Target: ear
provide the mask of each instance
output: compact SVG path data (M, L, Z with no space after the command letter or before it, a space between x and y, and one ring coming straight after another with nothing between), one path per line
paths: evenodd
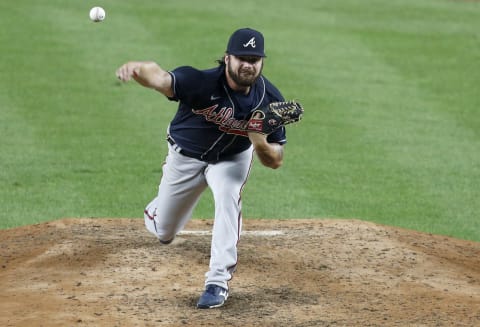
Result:
M230 60L230 56L227 54L225 54L224 59L224 63L227 64L228 64L229 60Z

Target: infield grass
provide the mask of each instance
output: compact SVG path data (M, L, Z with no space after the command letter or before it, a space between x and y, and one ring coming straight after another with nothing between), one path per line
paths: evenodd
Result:
M247 25L260 30L265 34L267 56L264 72L282 91L286 98L296 98L305 105L305 119L298 125L289 127L284 166L278 171L269 170L256 162L243 196L244 216L248 218L355 218L461 238L480 241L480 126L478 86L480 82L480 2L446 0L368 1L343 0L253 1L129 1L24 1L0 3L0 42L2 46L0 90L1 169L0 174L0 229L68 217L141 217L143 208L156 192L166 149L165 130L177 107L158 93L133 84L119 85L114 76L115 69L127 60L156 60L167 70L184 64L208 69L222 55L231 31ZM211 218L213 213L211 195L207 192L195 212L195 218ZM104 23L91 23L88 18L89 9L95 5L103 6L108 14Z

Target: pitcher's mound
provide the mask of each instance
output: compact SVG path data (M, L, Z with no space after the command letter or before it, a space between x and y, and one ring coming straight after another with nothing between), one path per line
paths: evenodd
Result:
M225 306L219 309L195 310L195 303L203 290L204 276L209 263L211 220L193 220L171 245L163 246L143 228L143 219L66 219L48 223L0 231L1 248L0 289L0 326L408 326L480 326L480 243L466 241L394 228L353 220L244 220L244 233L239 244L239 263L235 277L230 283L230 296Z

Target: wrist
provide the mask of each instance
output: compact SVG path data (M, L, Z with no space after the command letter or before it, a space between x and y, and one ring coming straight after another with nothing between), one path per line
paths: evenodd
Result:
M268 145L267 139L267 135L261 134L257 132L248 132L248 136L255 149L265 147Z

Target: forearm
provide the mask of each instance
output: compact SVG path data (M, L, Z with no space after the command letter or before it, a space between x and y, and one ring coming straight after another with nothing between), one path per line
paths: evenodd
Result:
M130 61L120 67L116 73L118 78L123 81L126 82L133 79L143 86L157 90L167 96L173 96L172 82L172 78L168 72L162 69L159 65L154 62L148 61Z
M277 143L269 143L266 139L266 135L261 134L253 132L248 133L249 138L253 145L258 158L264 166L274 169L278 168L282 165L283 161L283 146Z

